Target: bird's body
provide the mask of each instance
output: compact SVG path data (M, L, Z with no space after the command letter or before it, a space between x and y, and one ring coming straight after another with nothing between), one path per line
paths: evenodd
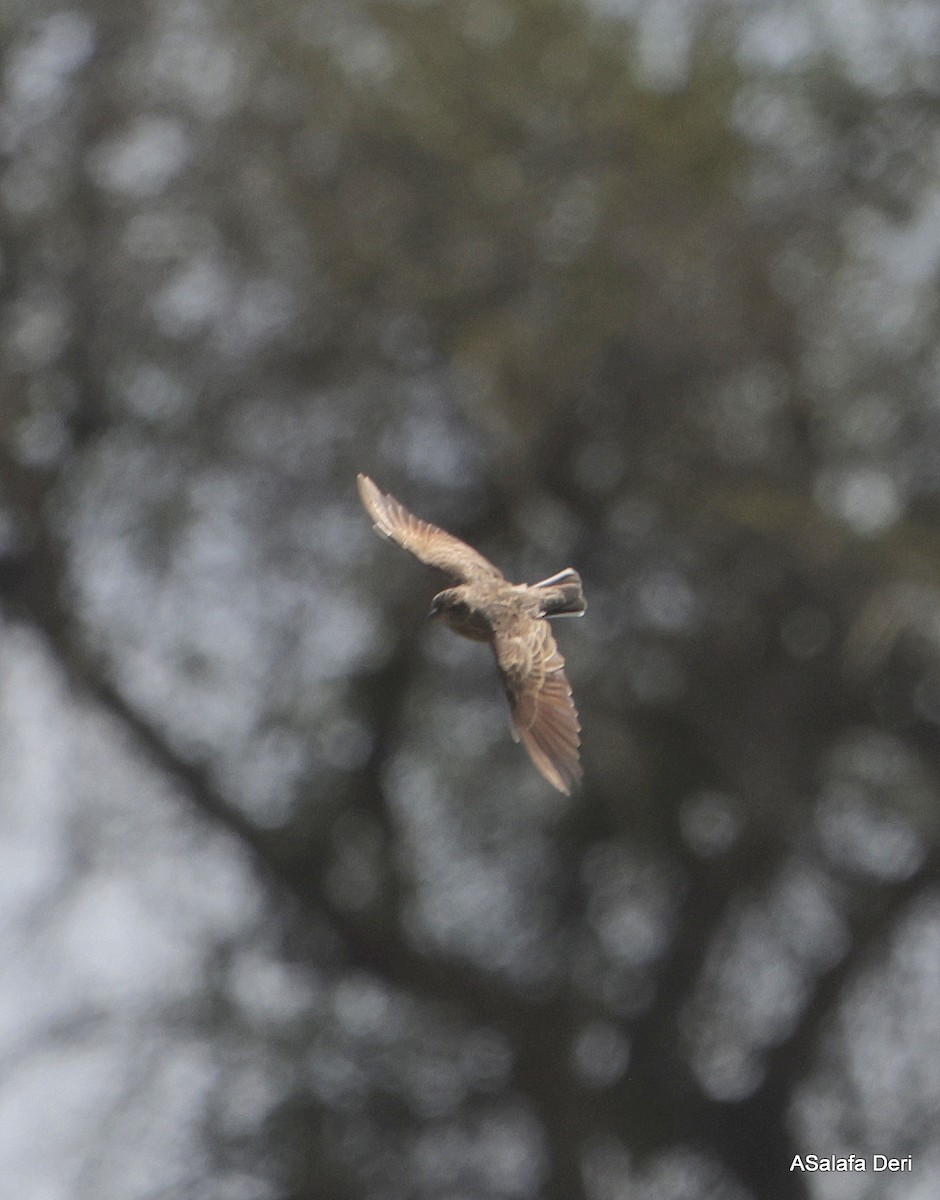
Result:
M472 640L491 644L509 704L514 739L523 741L536 767L551 784L567 795L582 774L579 761L580 727L562 657L545 618L583 614L586 608L579 575L571 567L535 585L511 584L488 559L454 536L410 514L394 497L382 493L368 477L360 475L357 482L363 503L379 531L426 563L450 575L457 583L434 596L430 615L441 618L455 633Z

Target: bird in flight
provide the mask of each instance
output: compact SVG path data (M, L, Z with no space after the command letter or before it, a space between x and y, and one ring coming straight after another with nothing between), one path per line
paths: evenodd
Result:
M458 635L491 645L509 704L513 739L523 742L535 766L547 781L567 796L582 776L579 758L580 726L564 664L546 618L584 615L586 606L579 574L570 567L534 585L510 583L483 555L453 535L412 515L391 495L382 493L371 479L359 473L357 489L377 531L414 555L418 560L445 573L455 584L434 596L430 616L442 619Z

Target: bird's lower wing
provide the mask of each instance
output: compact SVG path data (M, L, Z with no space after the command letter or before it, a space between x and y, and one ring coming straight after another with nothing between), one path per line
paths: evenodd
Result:
M563 793L569 794L582 775L579 757L580 725L571 690L564 668L564 660L545 620L528 618L508 632L495 631L494 646L498 664L510 707L513 736L524 744L534 764L547 781Z
M410 552L423 563L444 572L461 584L480 578L502 578L501 573L488 559L461 540L434 525L414 516L394 496L382 493L369 477L359 474L357 482L362 502L373 521L377 531Z

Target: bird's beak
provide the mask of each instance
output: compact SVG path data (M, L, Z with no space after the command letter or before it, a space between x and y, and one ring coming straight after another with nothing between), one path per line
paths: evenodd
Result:
M428 619L431 620L435 619L440 616L440 609L436 606L432 606L428 614Z

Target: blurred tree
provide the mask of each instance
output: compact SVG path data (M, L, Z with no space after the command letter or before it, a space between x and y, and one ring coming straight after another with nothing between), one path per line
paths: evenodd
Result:
M937 404L939 11L927 0L862 4L850 28L824 0L737 5L543 0L279 0L278 4L92 0L71 7L10 4L3 9L0 325L0 719L4 938L0 1173L20 1195L237 1198L458 1197L585 1200L837 1196L841 1182L789 1170L795 1153L913 1155L909 1177L866 1175L854 1194L900 1198L937 1190L940 1086L937 951L940 546L932 524L940 486ZM516 578L540 578L570 560L585 576L590 619L560 632L584 723L585 789L570 803L550 793L510 737L487 656L421 623L434 583L373 538L354 491L358 469L482 549Z

